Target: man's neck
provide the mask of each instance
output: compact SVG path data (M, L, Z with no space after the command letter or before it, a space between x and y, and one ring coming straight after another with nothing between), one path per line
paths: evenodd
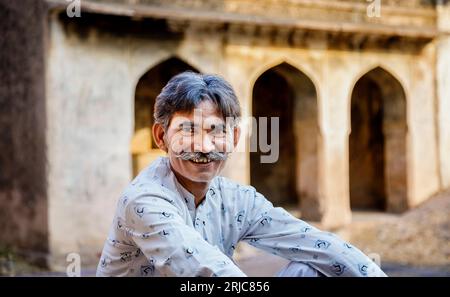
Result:
M194 196L195 200L195 206L197 207L204 199L208 190L210 183L211 182L195 182L185 178L172 169L172 170L176 177L178 182L188 191Z

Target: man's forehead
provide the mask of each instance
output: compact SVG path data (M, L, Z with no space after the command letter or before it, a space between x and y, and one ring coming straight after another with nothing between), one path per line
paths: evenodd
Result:
M202 109L195 109L190 112L177 112L172 115L171 123L177 126L184 123L189 124L193 124L197 125L211 123L226 123L222 116L219 112L206 112Z
M225 121L220 117L216 117L188 118L182 116L178 116L173 118L170 125L176 128L180 128L184 126L202 126L221 125L226 125Z

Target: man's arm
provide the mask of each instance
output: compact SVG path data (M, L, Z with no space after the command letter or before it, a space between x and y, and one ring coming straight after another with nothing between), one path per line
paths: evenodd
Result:
M255 191L253 197L253 201L248 214L249 227L243 237L243 240L256 247L290 260L302 262L309 265L327 276L386 276L384 272L369 258L358 249L344 241L334 234L321 231L305 222L294 217L282 208L276 208L265 198L260 194Z
M187 225L178 212L177 208L166 200L161 197L142 195L128 204L125 214L126 218L125 223L128 227L133 240L156 270L167 276L246 276L243 272L225 255L216 247L211 245L203 239L197 231L191 227Z

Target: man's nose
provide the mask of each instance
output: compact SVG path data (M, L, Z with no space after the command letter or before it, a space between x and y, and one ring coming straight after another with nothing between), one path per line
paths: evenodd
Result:
M213 140L213 138L207 133L198 134L194 141L194 148L195 152L209 153L215 150L215 146Z

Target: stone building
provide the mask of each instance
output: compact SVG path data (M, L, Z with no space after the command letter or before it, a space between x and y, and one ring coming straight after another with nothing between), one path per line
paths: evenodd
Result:
M76 17L77 1L53 0L0 0L1 57L0 74L0 220L3 230L0 235L0 243L47 260L52 267L63 267L67 253L80 253L84 263L95 263L104 242L120 194L136 172L161 153L152 141L150 131L154 98L172 75L185 70L220 74L232 84L240 100L244 117L280 117L279 161L272 164L261 164L259 151L250 153L250 128L245 125L239 151L233 154L223 174L242 183L252 184L276 204L299 207L302 218L320 222L331 229L350 223L352 209L371 209L379 211L402 212L419 204L437 192L450 187L450 7L449 1L395 0L372 1L356 0L178 0L81 0L81 15Z

